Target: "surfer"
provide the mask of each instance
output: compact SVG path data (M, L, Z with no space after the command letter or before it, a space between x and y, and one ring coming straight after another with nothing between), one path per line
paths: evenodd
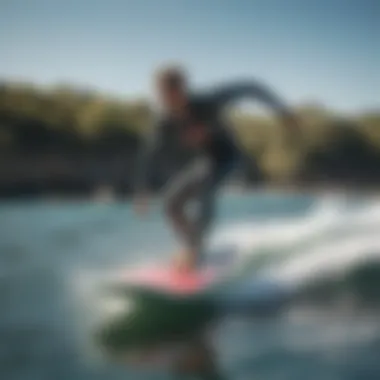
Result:
M295 118L283 102L266 87L256 82L248 81L226 85L207 92L196 94L191 91L185 71L179 67L172 66L159 69L154 79L159 100L163 108L163 114L156 122L146 150L143 156L139 170L138 186L135 201L135 208L138 213L145 213L149 201L148 180L154 170L157 157L165 148L176 146L180 149L191 150L195 157L190 164L171 180L165 194L165 210L170 222L185 248L180 257L181 266L190 269L198 264L201 258L204 239L214 217L216 193L222 182L231 171L237 167L244 155L231 131L223 120L222 111L232 102L248 97L262 101L276 112L284 123L292 131L296 130ZM189 201L197 201L199 205L197 217L190 217L186 212L186 206Z

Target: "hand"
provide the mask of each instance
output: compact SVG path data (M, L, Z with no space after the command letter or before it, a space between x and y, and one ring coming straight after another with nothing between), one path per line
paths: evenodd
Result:
M143 216L148 212L149 208L149 197L145 194L141 194L143 195L139 195L134 199L133 203L133 207L136 214L140 216Z

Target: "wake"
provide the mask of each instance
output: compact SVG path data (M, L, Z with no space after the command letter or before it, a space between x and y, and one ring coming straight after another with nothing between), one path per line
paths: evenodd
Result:
M259 277L269 279L290 291L299 291L313 283L323 283L327 281L342 279L349 275L355 277L355 271L360 271L363 267L370 266L374 272L378 267L380 274L380 201L375 199L355 204L348 199L337 197L325 197L317 200L306 215L300 217L273 219L262 222L255 221L226 225L216 232L213 236L210 243L212 248L211 253L216 256L227 247L236 253L228 264L232 262L238 266L252 269L251 276L246 274L245 279L247 285ZM380 282L371 285L378 287L380 295Z

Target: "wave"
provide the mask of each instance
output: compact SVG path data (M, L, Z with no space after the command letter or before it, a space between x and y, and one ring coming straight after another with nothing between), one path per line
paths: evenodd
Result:
M305 302L320 303L324 304L334 302L344 302L344 306L375 308L380 307L380 260L376 261L369 261L358 264L349 270L345 272L340 276L334 276L327 277L310 282L299 291L298 300Z
M380 202L376 200L354 202L350 199L329 197L318 199L306 215L291 218L273 219L262 222L254 221L227 225L216 232L211 241L212 252L217 257L224 247L230 247L226 252L238 252L225 261L229 266L233 261L245 269L242 281L248 284L258 276L270 279L279 286L297 295L297 299L313 302L325 302L342 298L354 300L360 304L374 305L380 302Z
M284 310L282 300L287 299L286 312L293 306L306 304L320 307L347 306L373 307L380 303L380 202L376 200L354 202L350 199L334 198L329 197L317 200L304 215L239 222L234 221L219 228L211 238L210 245L209 259L212 264L218 263L236 274L237 292L231 291L223 301L227 298L229 303L221 312L227 311L230 306L239 308L250 300L264 311L275 312ZM80 328L77 337L89 352L95 349L89 340L92 335L92 328L119 313L122 308L127 307L126 303L112 297L102 296L105 286L111 278L115 279L115 272L105 268L95 271L78 268L69 282L77 296L74 307L77 312Z

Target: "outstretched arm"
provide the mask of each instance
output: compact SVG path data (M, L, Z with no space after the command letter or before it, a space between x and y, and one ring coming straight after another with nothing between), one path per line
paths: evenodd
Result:
M217 101L222 108L232 102L247 98L257 99L271 108L276 112L286 126L293 130L296 130L296 121L290 109L286 106L284 101L283 101L268 88L258 82L250 81L243 82L243 81L219 89L215 91L215 94Z
M287 108L282 100L271 91L265 86L258 82L252 81L242 81L229 85L227 85L221 88L215 90L215 94L218 101L220 105L224 106L231 102L237 101L245 98L249 98L256 99L264 103L275 110L275 111L283 113L287 112Z

